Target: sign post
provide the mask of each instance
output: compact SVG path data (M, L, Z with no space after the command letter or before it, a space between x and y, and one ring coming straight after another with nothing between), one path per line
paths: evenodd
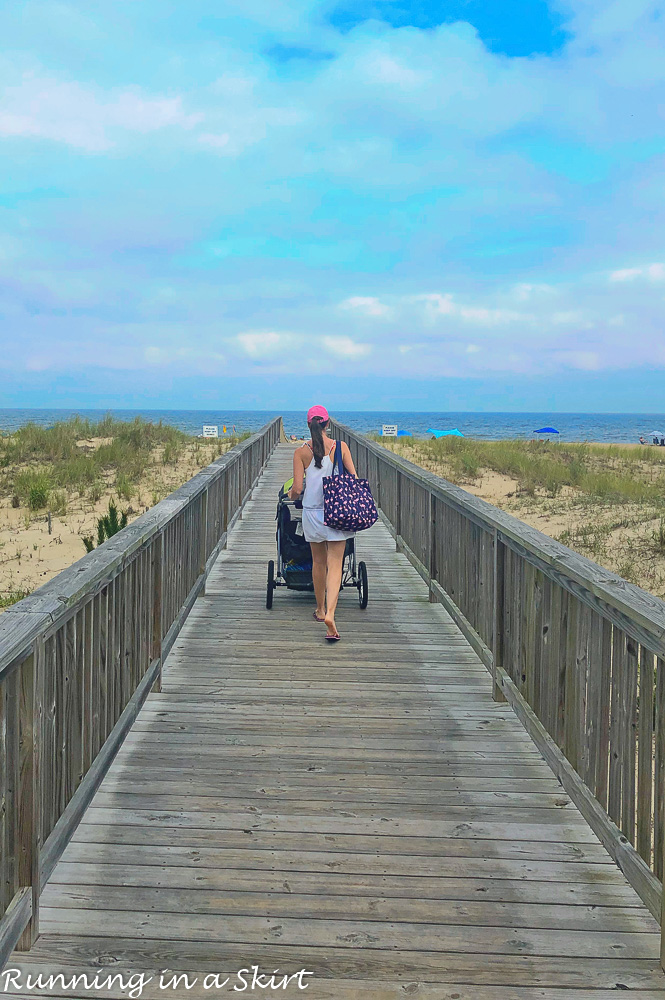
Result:
M382 436L397 436L397 432L398 430L397 425L386 425L388 424L382 426Z
M203 425L203 438L218 438L218 426L208 425Z

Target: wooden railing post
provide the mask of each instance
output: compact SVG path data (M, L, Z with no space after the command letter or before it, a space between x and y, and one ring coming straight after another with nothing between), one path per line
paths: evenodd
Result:
M429 493L429 564L428 569L430 578L429 597L430 603L436 603L438 600L431 585L432 581L438 582L437 574L438 568L436 564L436 555L437 515L437 504L436 499L432 493Z
M499 538L498 532L494 531L493 600L492 643L492 675L493 679L492 692L493 701L504 702L506 698L499 682L499 669L503 667L504 630L505 622L505 546Z
M206 570L208 546L207 545L208 519L208 499L209 493L207 488L201 496L200 529L199 531L200 537L199 575L204 575ZM206 582L204 577L202 588L200 592L201 596L205 595Z
M396 535L396 547L399 551L399 539L401 535L401 490L402 476L398 474L395 478L396 479L395 498L395 523L394 527Z
M19 668L19 781L17 811L18 815L18 839L17 880L19 888L28 887L31 891L32 912L31 917L17 944L17 950L24 951L31 949L39 934L40 863L41 838L41 758L42 696L44 663L43 654L43 641L40 636L34 643L31 655Z
M665 891L663 891L661 896L660 939L660 963L663 970L665 973ZM663 869L665 871L665 864Z
M159 659L159 669L152 690L156 693L161 692L162 669L163 665L162 659L163 623L163 572L164 550L164 532L162 531L155 539L152 546L153 589L152 602L152 638L150 658L151 662Z

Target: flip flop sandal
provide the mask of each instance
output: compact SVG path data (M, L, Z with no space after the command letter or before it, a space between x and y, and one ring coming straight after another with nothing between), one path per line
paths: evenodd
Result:
M325 637L326 641L331 642L335 642L340 640L341 636L336 631L336 633L332 635L328 635L328 633Z
M325 618L320 618L314 611L312 616L314 620L320 623L324 623L325 622Z

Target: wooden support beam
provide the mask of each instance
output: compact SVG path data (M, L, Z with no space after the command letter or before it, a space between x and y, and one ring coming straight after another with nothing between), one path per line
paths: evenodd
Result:
M503 668L504 630L505 600L505 545L499 540L497 532L494 536L493 569L493 616L492 639L492 663L493 685L492 695L494 701L501 702L506 700L501 686L498 680L498 671Z

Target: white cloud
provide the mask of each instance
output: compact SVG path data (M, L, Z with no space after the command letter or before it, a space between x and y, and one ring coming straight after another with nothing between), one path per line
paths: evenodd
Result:
M116 135L121 132L148 133L168 127L191 129L202 120L202 114L185 113L181 97L147 97L137 89L108 92L87 88L76 82L66 82L25 73L19 83L5 86L0 95L0 138L39 138L67 144L90 153L100 153L114 145Z
M395 86L401 90L405 88L413 89L427 82L427 77L411 68L405 63L385 53L378 53L367 62L366 70L370 78L384 84Z
M575 326L578 328L589 328L590 324L588 320L580 309L569 309L571 310L556 311L549 316L552 323L558 326Z
M218 134L206 132L207 133L201 133L198 137L198 142L203 146L217 150L227 150L230 142L230 137L229 133L224 133Z
M568 350L568 351L553 352L553 359L561 365L569 368L587 371L595 371L599 370L601 366L599 356L597 352L585 350Z
M273 358L282 351L286 352L298 344L299 338L290 333L283 333L271 331L259 331L255 332L247 332L239 334L236 339L243 352L251 358L258 360L265 358Z
M538 284L525 283L521 283L515 286L514 292L514 296L517 301L527 301L541 294L548 294L552 293L556 290L550 285L542 283Z
M427 293L411 297L411 301L425 303L430 320L441 315L452 315L456 312L456 308L452 301L452 295L449 293L444 295L439 293Z
M144 352L145 360L150 364L156 365L159 364L163 364L166 359L166 352L155 346L147 346Z
M623 269L612 272L610 276L610 281L615 282L623 282L632 280L642 274L642 268L630 268L628 269Z
M384 304L376 297L371 297L353 296L340 303L340 308L355 311L370 317L382 317L386 318L392 316L392 309Z
M527 320L533 317L517 311L500 308L488 308L484 306L459 304L455 302L451 293L428 293L409 297L408 301L424 303L427 317L430 323L441 316L457 317L466 322L481 325L505 324Z
M490 309L483 307L478 307L458 306L458 312L462 319L466 321L483 325L506 324L514 322L520 322L533 318L529 315L512 310L496 308Z
M323 341L324 349L331 355L344 359L351 359L363 357L370 354L372 345L354 342L351 338L344 336L324 336Z
M273 355L279 350L281 339L279 334L274 332L264 332L262 333L249 333L239 334L237 339L241 347L246 354L253 358L258 358Z
M610 275L610 281L615 282L624 282L631 281L637 278L643 277L655 282L665 281L665 264L659 262L643 266L623 269L613 271Z

